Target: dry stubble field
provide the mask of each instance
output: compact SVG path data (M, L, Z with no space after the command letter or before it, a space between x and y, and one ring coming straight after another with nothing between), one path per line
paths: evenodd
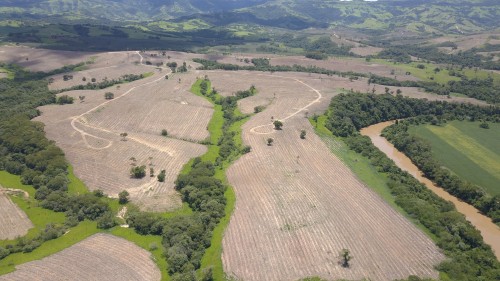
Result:
M437 277L437 271L433 269L444 257L430 239L361 182L356 177L326 146L315 134L303 111L327 106L329 98L322 97L317 104L318 93L293 78L293 74L261 75L251 81L248 74L232 73L228 75L217 75L208 73L213 85L225 95L237 89L247 88L249 83L254 83L260 96L272 101L265 111L254 116L243 127L243 141L252 147L252 152L240 158L227 172L228 178L236 193L237 199L234 213L224 236L222 260L227 273L243 280L295 280L309 276L319 276L329 279L353 279L390 280L407 277L412 274L422 276ZM338 253L343 248L348 248L354 257L351 268L345 269L338 264ZM272 129L270 116L284 121L284 128L281 132ZM315 86L321 82L303 75L296 75L299 80ZM300 140L299 134L304 128L307 132L306 140ZM266 140L269 136L275 139L273 146L266 146ZM312 108L304 109L309 103Z
M161 279L161 274L149 252L124 239L107 234L96 234L60 252L40 260L30 262L17 266L15 272L0 276L1 281L49 280L53 281L74 280L90 280L113 281L131 280L142 281L152 281Z
M48 138L54 140L64 150L78 177L82 179L90 189L103 189L107 194L115 195L126 187L130 191L133 200L147 210L159 211L179 206L181 200L173 189L173 183L184 162L207 151L204 146L186 140L201 140L208 136L206 127L212 113L211 104L188 92L196 77L207 74L221 94L228 95L254 84L258 90L258 95L239 101L242 112L251 113L256 105L266 105L267 109L251 118L243 127L243 142L252 146L252 152L239 159L228 171L228 179L235 189L237 197L236 208L224 237L222 258L226 272L244 280L294 280L313 275L334 279L338 278L384 280L406 277L411 274L436 277L438 273L432 268L444 258L431 240L360 182L340 160L336 158L314 133L304 114L325 110L331 97L343 89L367 91L367 82L363 79L352 82L344 78L292 73L225 72L221 71L200 72L196 71L163 79L167 71L161 72L149 67L156 74L148 78L112 88L116 99L106 102L102 94L110 89L95 91L75 91L64 93L77 98L73 105L49 105L40 108L43 113L37 120L44 122ZM102 77L110 69L107 64L116 64L126 71L145 67L126 62L124 53L101 53L91 68L95 76ZM128 174L131 164L151 166L157 171L167 169L167 181L161 184L148 176L141 180L130 179ZM344 269L338 263L337 254L343 248L349 248L355 258L350 269ZM173 60L180 61L207 56L169 52ZM274 131L271 125L271 117L285 121L284 131ZM420 97L424 94L415 89L402 89L404 94ZM301 140L298 136L301 129L307 130L307 140ZM171 137L167 138L159 136L161 129L167 129ZM276 140L271 148L264 143L269 136ZM119 137L120 132L129 133L125 141ZM86 95L85 102L78 102L78 95ZM383 92L383 87L375 85L378 94ZM166 61L163 57L154 61Z
M9 191L0 186L0 240L13 239L20 236L27 234L28 230L33 227L33 225L30 220L27 216L16 204L12 202L8 195Z
M82 179L90 190L100 189L113 197L125 189L129 191L132 200L145 210L154 211L170 210L180 206L181 200L173 188L173 183L183 165L190 159L206 152L206 147L187 140L199 141L209 136L206 127L213 111L211 104L199 97L194 96L189 90L196 78L195 74L176 75L169 80L163 79L168 70L159 71L151 67L150 70L155 72L154 76L116 87L94 91L73 91L63 93L75 97L76 103L62 106L50 105L41 107L42 115L35 119L46 124L45 130L48 138L54 140L63 149L77 176ZM131 179L128 172L133 165L146 165L147 176L142 179ZM165 183L159 183L155 177L149 177L149 167L154 169L156 174L163 169L167 170ZM111 90L115 95L115 99L106 101L103 94ZM170 137L160 137L161 129L167 129ZM77 100L80 95L86 96L84 103ZM119 136L124 131L129 135L124 139ZM95 70L106 72L106 68Z

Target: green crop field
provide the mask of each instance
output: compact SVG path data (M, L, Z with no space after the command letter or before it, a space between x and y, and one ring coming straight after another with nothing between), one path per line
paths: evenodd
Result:
M466 122L454 121L442 126L423 125L411 128L410 132L430 142L434 156L447 168L460 177L470 182L481 186L489 193L493 195L500 194L500 141L500 124L489 124L490 128L486 129L480 128L478 122Z

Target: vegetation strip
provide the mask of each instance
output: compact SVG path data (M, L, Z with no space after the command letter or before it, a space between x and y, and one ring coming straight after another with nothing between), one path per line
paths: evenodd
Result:
M239 127L248 118L237 110L237 101L255 93L255 88L237 92L235 96L221 97L216 91L211 89L210 81L206 78L197 81L192 88L193 93L206 97L214 104L214 113L209 125L210 139L206 141L209 148L207 153L190 161L184 168L176 181L176 188L182 195L183 199L194 212L189 215L184 215L162 218L154 214L135 211L130 213L127 221L139 234L162 235L168 266L168 271L173 280L197 280L196 270L200 269L197 275L201 280L224 279L222 264L220 259L222 235L234 206L234 195L225 178L225 169L243 153L249 152L250 148L242 146L239 137Z
M451 203L440 198L421 184L409 174L401 170L383 153L376 148L368 137L361 136L358 131L362 127L390 119L424 115L424 118L433 119L433 117L454 118L469 116L485 118L499 118L498 109L490 108L485 108L469 105L457 105L440 102L431 102L387 95L376 96L369 95L342 94L332 99L326 125L335 135L343 137L349 148L369 158L372 164L381 172L385 173L388 178L387 184L395 198L395 202L410 216L417 220L428 229L434 236L438 245L450 259L441 263L437 268L446 275L440 277L444 280L471 280L480 276L485 280L494 280L499 278L500 264L494 255L490 247L484 243L480 233L459 213L455 209Z

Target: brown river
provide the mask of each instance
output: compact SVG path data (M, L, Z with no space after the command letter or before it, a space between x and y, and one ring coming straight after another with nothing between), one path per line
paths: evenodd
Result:
M485 242L486 243L491 246L498 260L500 260L500 229L497 225L493 223L491 219L483 215L474 207L462 201L451 195L441 188L434 185L432 181L422 176L422 172L415 166L407 156L400 152L388 141L380 135L384 128L394 123L394 121L389 121L376 124L365 128L361 130L361 134L370 137L375 146L385 153L389 158L393 160L398 167L406 171L412 175L436 194L442 198L453 203L458 211L465 215L466 219L474 225L481 233Z

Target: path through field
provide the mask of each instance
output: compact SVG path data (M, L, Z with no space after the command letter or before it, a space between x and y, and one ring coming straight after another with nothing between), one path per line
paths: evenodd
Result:
M0 276L0 281L52 280L50 281L79 280L122 281L122 280L155 281L161 279L161 273L149 252L124 239L107 234L96 234L62 251L43 259L30 262L17 266L15 272Z
M249 82L255 84L259 94L270 101L266 110L252 117L243 127L243 141L252 147L252 152L243 156L228 169L227 176L237 195L235 210L224 236L222 259L226 273L242 280L295 280L310 276L319 276L332 280L343 278L353 280L368 278L372 280L389 280L405 278L414 275L437 278L438 274L434 268L444 257L429 238L361 182L356 177L328 148L314 132L303 113L328 104L329 99L324 99L314 85L318 80L304 75L292 74L261 75ZM249 74L231 73L230 81L222 75L209 74L214 86L224 94L239 89L247 88ZM350 268L343 268L339 263L338 254L344 248L349 249L354 257ZM277 131L271 127L271 116L276 120L284 120L283 130ZM306 140L298 138L302 129L307 130ZM272 146L265 145L268 137L275 139Z
M183 165L191 158L201 155L206 151L206 147L195 142L208 138L207 124L213 112L212 106L205 100L190 93L189 89L196 78L194 74L179 75L179 79L165 79L166 74L172 76L169 68L155 67L142 65L143 58L140 52L134 52L140 64L127 66L124 71L132 67L146 68L154 73L151 77L103 90L90 90L64 92L77 100L74 104L61 106L51 105L41 107L42 115L36 119L46 125L45 130L49 139L55 140L65 153L77 176L82 179L91 190L102 189L106 194L115 197L125 188L131 195L131 199L143 209L150 211L162 211L171 210L180 206L181 199L173 187L173 183ZM129 171L131 166L146 166L146 177L139 179L130 178ZM158 182L155 175L166 169L166 180L162 183ZM115 99L105 100L104 93L110 91L115 94ZM162 129L166 129L170 137L160 136ZM85 100L81 103L77 98L84 94ZM107 72L106 67L92 70ZM119 135L124 132L128 134L124 139ZM149 169L153 169L154 174L150 177ZM106 57L106 53L99 56Z

